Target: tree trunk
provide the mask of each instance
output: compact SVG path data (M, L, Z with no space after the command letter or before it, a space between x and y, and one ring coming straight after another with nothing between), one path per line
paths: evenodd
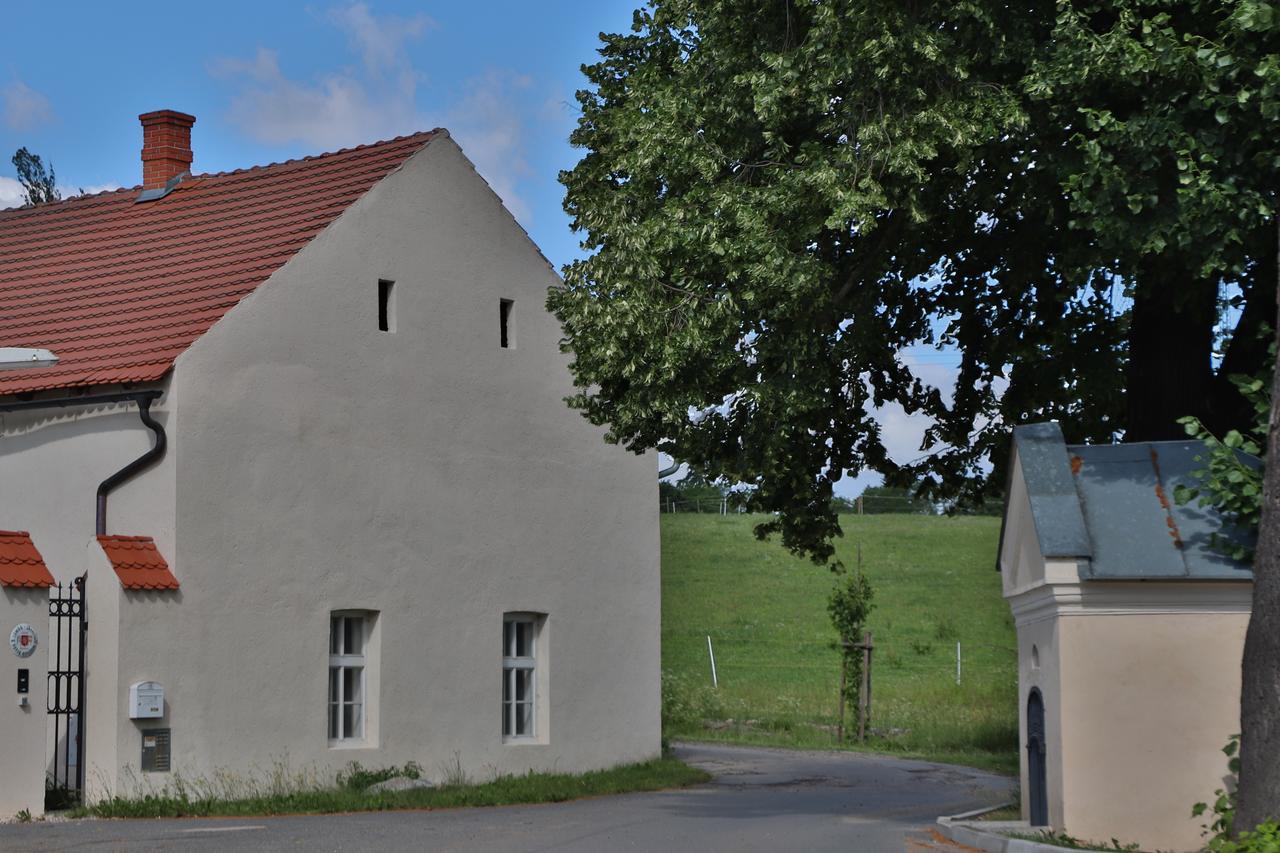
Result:
M1277 316L1277 268L1268 260L1257 264L1246 287L1246 301L1215 379L1211 406L1213 420L1203 421L1211 431L1220 436L1229 430L1252 424L1255 418L1253 407L1230 380L1233 375L1259 376L1270 358L1269 345L1275 337L1271 327ZM1278 250L1274 244L1269 253L1263 248L1263 254L1271 254Z
M1129 331L1129 358L1126 395L1127 418L1125 441L1185 439L1186 433L1176 420L1190 414L1210 422L1211 392L1214 378L1211 362L1218 282L1197 277L1175 260L1156 258L1139 272Z
M1268 819L1280 818L1280 466L1277 462L1277 451L1280 447L1280 369L1273 376L1264 484L1263 506L1253 570L1254 577L1252 613L1246 636L1242 669L1240 770L1234 829L1237 833L1250 830Z

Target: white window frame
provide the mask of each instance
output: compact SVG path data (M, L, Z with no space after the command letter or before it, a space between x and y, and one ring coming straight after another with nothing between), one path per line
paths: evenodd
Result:
M370 614L363 612L335 611L330 614L329 659L327 674L328 701L326 707L326 724L330 744L362 743L365 739L368 711L367 673L368 667L367 653L370 640ZM352 621L359 622L360 648L358 653L350 653L345 646L346 635L345 624ZM346 731L344 708L349 705L358 709L358 722L353 731ZM353 699L346 695L346 670L356 670L358 674L355 689L357 696ZM334 673L336 669L338 673L335 683ZM336 721L336 737L334 728Z
M539 669L538 662L542 615L530 613L506 613L503 618L503 660L502 731L504 742L532 742L537 740L541 723L538 707L540 703ZM529 625L529 647L527 656L517 656L518 630L514 629L508 632L509 626ZM521 671L529 673L529 693L525 700L517 700L516 685ZM521 706L527 706L529 723L526 731L517 732Z

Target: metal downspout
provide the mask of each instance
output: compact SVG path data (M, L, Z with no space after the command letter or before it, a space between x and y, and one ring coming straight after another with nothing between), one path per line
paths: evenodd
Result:
M101 536L106 535L107 500L110 492L136 474L160 459L163 455L167 446L167 437L162 425L150 415L150 406L154 398L142 398L137 400L139 415L143 424L152 431L155 437L154 445L146 452L104 480L98 487L96 495L96 535Z
M155 421L150 414L150 404L164 392L157 390L123 392L11 402L0 402L0 413L80 406L101 405L132 401L137 403L142 423L155 434L155 443L148 451L107 478L98 487L96 497L96 535L105 535L107 500L109 493L130 478L159 459L164 453L167 446L167 437L162 425Z

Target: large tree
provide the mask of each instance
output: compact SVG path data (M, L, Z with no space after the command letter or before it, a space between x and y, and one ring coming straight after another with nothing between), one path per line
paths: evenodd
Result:
M1264 330L1276 315L1276 191L1280 168L1275 83L1280 74L1276 11L1264 0L1030 0L1017 4L979 0L872 2L868 0L660 0L636 14L631 33L602 35L601 61L584 69L592 87L578 94L583 113L571 140L587 153L563 178L567 206L589 256L570 265L548 304L563 322L580 393L571 401L628 448L663 447L713 474L752 484L759 507L778 513L758 533L780 532L785 545L825 562L839 528L830 500L833 482L869 467L901 482L920 480L929 495L979 498L1001 481L1010 424L1056 418L1071 441L1180 436L1177 417L1192 414L1216 431L1246 422L1250 412L1225 377L1266 361ZM874 410L890 403L930 418L920 460L901 466L887 455ZM955 349L960 365L951 387L932 387L902 353L921 345ZM1243 782L1280 794L1280 779L1249 768L1248 751L1262 741L1245 722ZM1273 625L1277 605L1255 608L1254 624ZM1260 551L1258 590L1268 589ZM1280 717L1280 692L1267 713Z

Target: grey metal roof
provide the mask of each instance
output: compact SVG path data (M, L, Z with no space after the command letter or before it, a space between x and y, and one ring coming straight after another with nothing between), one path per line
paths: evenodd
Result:
M1246 532L1223 528L1222 517L1211 508L1177 504L1172 496L1177 485L1197 485L1192 472L1206 466L1195 458L1207 454L1202 443L1192 440L1103 445L1067 445L1056 422L1015 427L1013 436L1030 499L1036 530L1044 556L1079 559L1082 579L1105 580L1251 580L1251 567L1228 557L1210 545L1214 533L1247 542Z

